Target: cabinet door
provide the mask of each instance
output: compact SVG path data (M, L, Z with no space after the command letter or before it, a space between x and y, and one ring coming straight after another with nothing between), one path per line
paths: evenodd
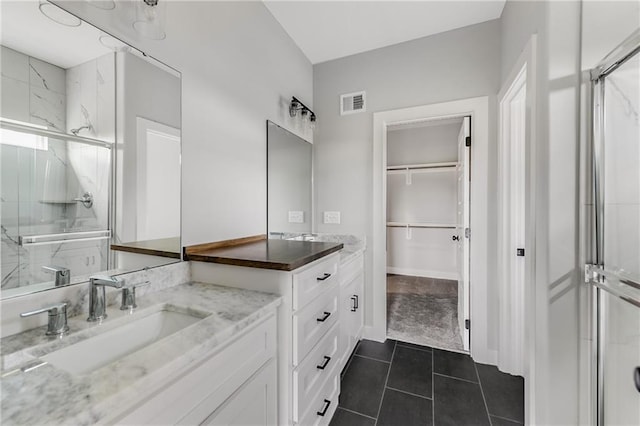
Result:
M353 346L355 346L360 339L361 338L364 324L364 275L362 272L355 278L354 289L354 293L356 304L356 308L355 312L352 312L353 315L352 322L353 327L351 335L353 336L354 340Z
M363 307L362 300L363 274L361 273L353 277L351 281L343 285L340 290L341 306L340 326L341 360L343 367L354 348L362 331L363 321Z
M237 425L268 426L277 424L277 374L276 363L272 360L247 382L219 408L200 424L207 425Z

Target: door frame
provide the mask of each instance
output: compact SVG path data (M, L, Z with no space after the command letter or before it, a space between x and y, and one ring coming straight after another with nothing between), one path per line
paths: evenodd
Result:
M505 161L502 150L504 142L502 104L522 73L525 73L526 95L525 106L524 171L525 200L523 229L525 242L524 273L524 287L521 292L512 292L509 283L502 278L504 272L498 268L499 290L499 299L507 303L500 303L498 339L498 367L509 373L523 375L525 379L525 420L532 423L535 410L535 373L536 309L535 269L536 259L536 128L537 36L533 34L504 82L498 96L498 165L500 169ZM511 361L504 361L506 354L501 351L512 351L513 334L518 332L509 326L516 321L524 330L524 336L521 340L522 348L522 371L512 371ZM499 224L504 213L504 203L509 201L501 182L501 169L498 173L498 198ZM507 231L505 225L497 228L498 236L498 257L503 249ZM502 264L499 256L497 266Z
M371 246L373 258L372 279L372 324L364 328L364 336L370 340L384 341L387 335L386 294L386 169L387 126L444 118L472 116L471 182L471 227L470 250L472 254L470 260L470 318L471 322L470 353L477 362L496 364L496 351L489 348L488 263L488 246L489 214L489 96L446 102L374 113L373 134L372 213L373 213Z

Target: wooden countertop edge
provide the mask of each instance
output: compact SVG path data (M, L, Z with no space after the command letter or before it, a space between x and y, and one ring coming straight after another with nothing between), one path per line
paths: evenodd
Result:
M261 234L259 235L249 236L236 239L225 240L216 242L205 243L188 246L184 247L184 252L185 258L189 255L193 255L207 251L222 248L226 248L260 241L268 239L266 234Z
M181 259L180 252L171 252L163 250L147 248L135 247L128 246L124 245L113 244L109 247L113 250L132 253L150 255L170 258Z
M248 259L231 258L224 256L211 255L203 251L195 253L185 253L185 260L190 261L197 261L247 267L285 271L292 271L321 258L339 251L345 246L341 243L337 243L335 247L328 248L320 252L302 258L290 263L261 261Z

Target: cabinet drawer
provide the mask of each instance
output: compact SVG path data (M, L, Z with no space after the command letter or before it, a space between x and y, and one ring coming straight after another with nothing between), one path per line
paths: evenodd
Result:
M184 422L185 415L189 416L187 423L200 423L204 420L271 358L276 356L276 319L274 314L270 317L236 339L182 374L164 389L146 399L145 401L136 405L133 411L113 423L134 425L145 424L179 424Z
M337 322L331 329L304 359L298 367L293 372L294 421L299 421L300 417L307 409L311 400L324 384L331 374L334 374L336 364L340 364L340 359L338 338L339 334L339 325Z
M292 318L293 324L293 365L297 366L332 326L337 322L339 313L339 288L337 284L327 290L327 292L321 295L303 309L295 313Z
M340 389L340 381L339 370L335 369L333 376L332 375L321 390L313 399L301 419L297 424L303 426L321 426L328 425L338 405L338 401Z
M323 259L316 264L303 271L293 274L293 309L297 311L313 300L319 295L334 284L337 280L339 255L335 254Z
M344 264L340 264L339 268L339 272L340 280L341 285L345 284L349 282L357 275L362 272L364 268L363 257L362 253L360 253L354 258L353 258Z

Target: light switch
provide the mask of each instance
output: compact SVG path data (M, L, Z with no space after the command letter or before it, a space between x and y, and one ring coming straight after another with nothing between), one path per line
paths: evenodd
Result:
M288 214L288 222L291 223L304 223L304 212L302 211L289 211Z
M338 211L328 211L324 212L324 223L327 224L340 224L341 222L341 213Z

